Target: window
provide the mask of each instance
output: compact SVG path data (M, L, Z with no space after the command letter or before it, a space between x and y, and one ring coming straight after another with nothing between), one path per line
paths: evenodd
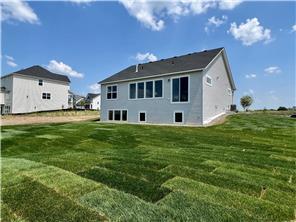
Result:
M206 83L210 86L212 86L212 78L211 77L207 75L206 78Z
M174 112L174 122L177 123L183 123L183 112L177 111L179 112Z
M5 106L4 109L5 114L6 113L10 113L10 106Z
M144 111L140 112L139 113L139 122L146 122L146 112L142 112Z
M132 99L136 99L136 83L133 83L129 85L129 98Z
M108 115L108 120L112 121L113 119L113 110L109 110Z
M112 85L114 86L107 86L107 99L117 99L117 85Z
M147 81L146 84L146 98L152 98L153 96L153 81Z
M124 121L127 121L127 110L122 110L122 119L120 120Z
M51 94L49 93L42 93L42 99L51 99Z
M127 121L127 110L109 110L108 113L108 120L111 121Z
M137 94L138 92L137 98L144 98L144 82L139 82L141 83L137 83Z
M38 84L39 86L43 86L43 80L39 79Z
M174 78L173 77L172 84L172 102L188 102L189 100L189 78L187 75L186 77Z
M120 121L121 119L121 111L119 110L115 110L114 113L114 120L116 121Z
M156 80L155 83L155 88L154 86L155 90L154 95L156 97L162 97L163 91L162 93L163 88L162 90L163 86L163 81L161 80Z

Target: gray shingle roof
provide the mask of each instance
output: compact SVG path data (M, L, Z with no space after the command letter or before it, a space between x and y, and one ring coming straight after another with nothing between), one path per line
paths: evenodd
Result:
M88 93L86 97L88 99L92 99L100 95L100 93Z
M138 65L138 72L136 72L136 65L133 65L99 82L100 84L125 80L148 77L152 76L156 76L168 73L172 73L200 69L204 69L215 57L223 48L215 48L217 49L207 50L200 52L191 53L186 55L171 57L173 58L164 59L153 62L146 63Z
M70 83L70 78L69 80L68 76L58 74L54 73L53 73L42 67L37 65L24 69L14 72L8 75L14 74L18 74L35 77L39 78L43 78L60 81L66 82ZM4 75L3 77L5 77Z

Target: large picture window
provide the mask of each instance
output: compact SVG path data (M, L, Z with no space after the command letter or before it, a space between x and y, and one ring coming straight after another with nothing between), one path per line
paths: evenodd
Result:
M132 99L136 99L136 83L133 83L129 85L129 98Z
M141 82L137 83L137 95L138 93L137 97L140 98L144 98L144 82Z
M153 81L147 81L146 84L146 98L152 98L153 96Z
M156 80L155 83L155 89L154 96L157 97L162 97L163 95L163 81L161 80Z
M163 96L163 80L151 80L147 81L134 83L130 83L129 86L129 99L142 99L149 98L147 99L154 98L162 98Z
M189 100L189 77L187 76L185 77L173 78L172 81L172 102L188 102Z
M117 99L117 85L112 85L114 86L107 86L107 99Z

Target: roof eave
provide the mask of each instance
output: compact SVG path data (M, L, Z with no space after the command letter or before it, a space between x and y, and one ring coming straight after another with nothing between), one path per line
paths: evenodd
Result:
M100 84L110 84L122 82L134 81L137 80L153 78L158 78L163 76L176 75L185 73L200 72L204 70L204 68L199 68L201 69L195 69L182 71L167 73L156 75L146 76L137 78L133 78L120 80L110 81L106 81L106 82L103 80L97 83Z

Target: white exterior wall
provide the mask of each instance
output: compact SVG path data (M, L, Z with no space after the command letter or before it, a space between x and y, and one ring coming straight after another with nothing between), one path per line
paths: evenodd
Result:
M90 109L96 110L100 110L101 108L101 95L96 96L98 97L93 98L91 102L91 106Z
M12 102L13 100L12 109L12 113L26 113L40 111L67 109L68 107L68 96L69 84L65 82L60 82L52 80L47 79L43 79L43 86L39 86L38 82L40 78L36 78L18 75L13 75L13 94ZM42 93L51 93L51 99L42 99Z
M203 78L203 122L204 124L208 123L220 115L229 111L230 107L232 103L232 95L229 95L228 89L231 89L231 86L224 60L221 52L218 57L213 62L208 69L204 71ZM206 82L206 77L208 74L212 79L212 86L209 86Z
M8 76L1 79L1 87L5 87L5 92L3 93L1 93L3 97L4 101L4 105L7 107L8 105L10 108L10 112L11 112L13 104L12 103L13 86L13 78L12 76ZM4 111L6 114L8 110L6 109L4 109ZM2 102L1 103L2 105Z

